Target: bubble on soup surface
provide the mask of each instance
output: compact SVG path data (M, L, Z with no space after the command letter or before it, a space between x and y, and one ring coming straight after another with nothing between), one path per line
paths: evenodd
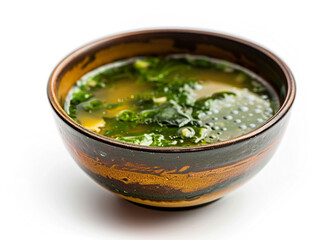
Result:
M232 110L231 113L235 115L236 115L240 112L237 110Z
M259 118L257 118L256 121L260 123L264 122L263 121L263 119Z
M237 123L241 123L241 120L239 119L235 119L234 122Z
M246 106L241 106L237 109L239 109L239 111L246 112L250 109Z
M256 126L256 124L252 123L250 123L249 126L251 128L255 128Z
M243 124L244 125L240 125L239 128L244 130L247 129L247 126Z
M231 115L228 115L223 117L225 120L231 120L233 117Z

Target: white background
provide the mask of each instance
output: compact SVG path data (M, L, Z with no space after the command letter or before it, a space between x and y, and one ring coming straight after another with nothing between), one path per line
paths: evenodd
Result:
M243 1L163 1L92 1L0 1L0 103L1 125L0 186L0 239L9 239L160 239L319 239L318 224L319 204L318 187L319 177L318 136L319 38L318 33L319 13L314 1ZM102 37L122 32L156 27L179 27L212 30L241 37L257 43L274 52L286 62L295 76L297 84L297 95L287 132L276 154L265 168L247 184L213 204L193 210L174 212L157 211L133 205L104 190L85 175L71 158L63 145L52 117L52 112L46 96L46 84L51 71L64 56L84 44Z

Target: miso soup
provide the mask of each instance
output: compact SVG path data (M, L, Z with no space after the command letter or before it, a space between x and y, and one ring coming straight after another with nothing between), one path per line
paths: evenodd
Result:
M64 107L69 116L88 129L102 135L129 143L148 146L169 147L182 147L209 144L226 140L242 135L259 127L275 114L279 107L279 101L274 91L261 77L238 65L221 60L200 56L180 54L161 57L137 57L108 64L90 72L78 80L67 96Z

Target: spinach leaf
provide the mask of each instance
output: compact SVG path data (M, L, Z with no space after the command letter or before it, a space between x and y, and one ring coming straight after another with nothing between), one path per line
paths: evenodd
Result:
M139 59L134 62L134 66L138 73L144 74L148 72L146 71L151 68L155 68L160 60L158 59L160 58L152 57L148 57L144 59Z
M158 92L160 96L166 96L168 100L172 100L176 102L178 104L184 106L193 106L195 102L195 95L194 90L198 87L198 83L195 81L179 78L175 78L175 79L169 82L158 87Z
M223 99L227 96L235 96L237 95L233 92L227 91L221 91L223 92L218 92L213 94L211 97L213 100L218 99Z
M95 110L100 109L103 107L103 103L99 100L97 99L93 99L91 100L90 100L86 102L81 105L84 110L88 112L91 112Z
M213 104L215 100L221 100L227 97L228 96L234 96L235 98L236 94L234 92L226 91L221 91L223 92L219 92L215 93L210 97L196 101L194 108L195 109L194 114L196 111L198 115L199 114L198 110L206 111L210 111L213 110L214 106L214 104Z
M130 110L124 110L120 112L117 117L118 120L126 122L134 122L139 119L138 118L135 113L134 111Z
M121 103L117 103L113 104L107 104L106 103L105 108L109 110L111 109L114 109L123 104Z
M77 105L88 100L93 97L93 94L89 92L85 91L77 90L79 91L74 92L70 101L69 112L69 116L74 119L76 119L76 113Z
M158 83L156 82L164 82L169 75L174 72L178 70L179 71L183 71L189 69L188 65L180 61L174 59L152 58L149 58L141 60L137 60L134 65L138 72L140 76L139 77L145 81Z
M213 66L212 62L205 59L191 59L187 58L187 62L191 65L195 67L205 68L209 68Z
M75 105L79 104L88 100L92 97L93 97L93 94L89 92L85 91L78 91L73 93L71 101L70 100L71 105Z
M229 62L225 61L221 61L215 64L215 65L217 69L225 70L225 69L229 68Z
M180 126L178 127L180 127L185 125L192 121L192 117L184 111L182 107L172 100L170 100L170 101L160 105L156 108L145 111L140 115L141 119L141 121L146 120L146 122L150 123L156 123L160 125Z

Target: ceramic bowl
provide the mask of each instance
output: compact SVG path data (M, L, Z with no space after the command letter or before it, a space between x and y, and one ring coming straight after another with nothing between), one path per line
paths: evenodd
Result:
M127 200L142 204L159 207L168 207L173 208L194 206L210 202L219 198L242 185L265 166L277 148L285 130L295 96L296 87L293 75L283 61L267 50L253 43L234 37L217 33L192 30L167 30L150 30L126 33L104 38L84 46L75 51L62 60L53 71L48 84L48 95L61 136L67 148L80 167L93 179L105 188ZM63 106L66 95L75 82L84 74L102 65L121 59L137 56L174 54L172 53L187 53L197 55L202 55L225 60L244 66L262 77L274 88L280 99L280 110L262 126L248 133L226 141L201 146L187 147L158 147L140 146L118 141L95 133L83 127L69 117L63 110Z

